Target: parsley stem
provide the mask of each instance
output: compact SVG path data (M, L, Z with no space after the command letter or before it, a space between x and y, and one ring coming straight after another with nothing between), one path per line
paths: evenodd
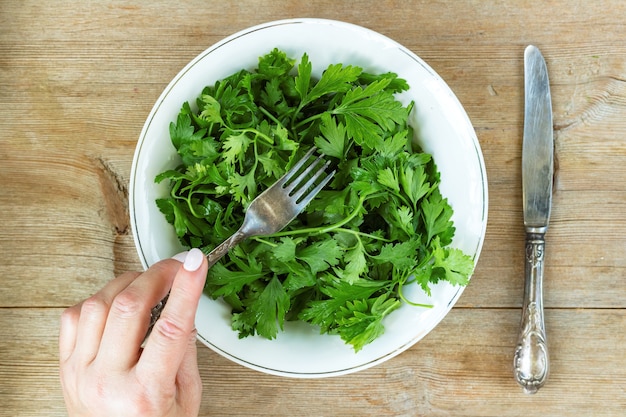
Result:
M400 305L401 303L396 299L395 298L395 302L390 304L380 315L381 317L385 317L390 313L397 309Z
M334 231L340 232L344 232L352 234L358 237L366 237L374 240L378 240L386 242L392 242L392 240L371 234L366 233L356 230L339 227Z
M418 303L408 300L403 293L403 287L404 285L401 281L398 286L398 296L406 303L412 306L417 307L429 308L433 308L435 306L432 304L428 304ZM412 281L408 283L412 283L414 281Z
M417 303L410 300L404 295L403 291L404 285L409 284L414 284L417 280L411 272L413 279L409 279L412 277L406 275L398 281L398 288L397 293L400 298L406 303L412 306L417 307L429 308L433 308L434 306L433 304L429 304ZM423 261L420 264L421 267L424 263ZM417 268L413 270L414 272Z
M358 203L352 212L346 217L340 221L334 224L327 226L323 226L317 227L283 231L268 236L270 237L278 237L294 235L301 234L323 234L340 228L347 223L357 216L363 206L365 198L361 197Z
M260 243L261 243L265 244L274 248L279 246L280 245L275 243L262 238L263 237L255 236L255 237L251 237L251 239L252 239Z
M274 144L274 139L269 136L266 134L254 128L245 128L241 129L236 129L237 132L242 133L250 133L265 140L270 145Z
M258 106L259 110L267 117L279 126L284 128L283 124L272 114L262 106Z
M312 116L299 122L295 125L296 130L297 129L304 125L308 124L313 121L318 119L325 113L320 113Z

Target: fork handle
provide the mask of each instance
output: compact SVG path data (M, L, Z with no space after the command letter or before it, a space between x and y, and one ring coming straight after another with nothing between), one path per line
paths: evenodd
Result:
M242 232L240 229L212 250L207 256L208 268L212 267L218 261L231 249L234 247L247 237L246 233ZM164 308L170 293L168 293L156 306L151 309L151 316L149 326L141 346L143 349L151 332L156 322L159 318Z
M246 238L246 234L239 230L236 232L216 247L207 255L208 267L212 267L218 261L231 249L241 242L242 240Z

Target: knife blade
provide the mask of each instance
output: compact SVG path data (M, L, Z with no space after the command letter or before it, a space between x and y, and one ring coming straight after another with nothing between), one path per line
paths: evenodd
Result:
M544 320L543 305L543 281L545 250L545 235L548 229L552 202L553 170L553 123L551 97L547 67L544 59L539 49L530 44L525 50L524 57L525 91L525 107L522 158L522 183L524 226L526 232L525 275L524 296L519 336L514 357L514 374L517 381L523 388L526 393L536 393L545 383L549 373L549 359Z

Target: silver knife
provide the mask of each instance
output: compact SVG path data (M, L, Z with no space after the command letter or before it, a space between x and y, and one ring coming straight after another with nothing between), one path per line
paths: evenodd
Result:
M541 53L537 47L531 45L526 48L524 56L525 88L525 109L522 160L522 179L524 224L526 233L525 274L525 284L520 333L514 356L514 374L517 381L523 388L526 393L534 393L545 384L549 371L549 358L544 321L543 304L543 281L545 246L545 234L548 228L552 198L553 170L553 125L551 99L546 63Z

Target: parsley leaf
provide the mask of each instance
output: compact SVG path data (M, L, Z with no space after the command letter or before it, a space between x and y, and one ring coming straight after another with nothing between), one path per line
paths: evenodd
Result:
M340 307L337 320L340 325L339 329L339 333L343 339L353 346L355 351L358 351L384 333L383 319L391 312L398 308L401 304L399 300L390 298L388 294L384 294L374 299L366 299L351 301Z
M357 144L364 145L374 148L378 144L375 139L394 129L397 123L403 123L407 115L406 109L396 100L391 92L383 89L389 84L389 80L381 80L373 83L365 88L357 87L347 92L340 105L331 112L344 117L349 136L354 138Z
M311 270L314 274L324 271L330 267L336 265L343 253L337 242L333 239L329 239L320 242L316 242L298 252L297 257L305 262L310 266Z
M337 121L328 113L324 113L321 117L320 131L321 135L315 138L315 144L320 150L325 155L338 158L343 160L345 149L347 132L345 127L342 123Z
M469 281L469 276L473 271L473 262L471 258L458 249L450 248L442 248L439 243L437 243L434 252L434 261L433 268L442 268L445 272L444 279L455 285L466 285Z
M308 96L311 79L312 65L306 53L304 53L301 59L300 63L298 67L298 73L295 79L295 88L299 95L300 99L305 100Z
M215 288L211 295L215 298L232 293L239 292L246 285L264 276L264 272L259 264L255 263L251 263L242 270L238 271L232 271L224 266L222 263L217 263L208 271L206 285L205 286Z
M452 214L452 208L447 204L447 200L443 198L439 192L435 191L426 199L422 202L421 206L424 223L427 234L427 242L437 235L441 235L441 240L444 245L449 244L454 233L454 227L451 220Z
M358 77L362 71L361 67L351 66L345 66L341 64L331 64L323 73L320 79L306 94L302 99L302 105L313 101L327 94L347 92L352 88L352 84Z
M237 134L232 134L228 136L223 140L222 147L222 156L226 161L230 163L234 163L237 158L240 154L245 153L252 142L245 133L241 133Z
M357 244L352 248L346 251L344 257L345 265L345 269L341 270L335 270L337 276L351 284L355 283L368 268L367 261L365 257L366 251L360 239Z
M269 339L275 338L279 330L283 329L285 316L289 308L290 302L290 298L285 291L280 281L275 277L273 277L250 308L255 315L257 322L256 330L258 334Z

